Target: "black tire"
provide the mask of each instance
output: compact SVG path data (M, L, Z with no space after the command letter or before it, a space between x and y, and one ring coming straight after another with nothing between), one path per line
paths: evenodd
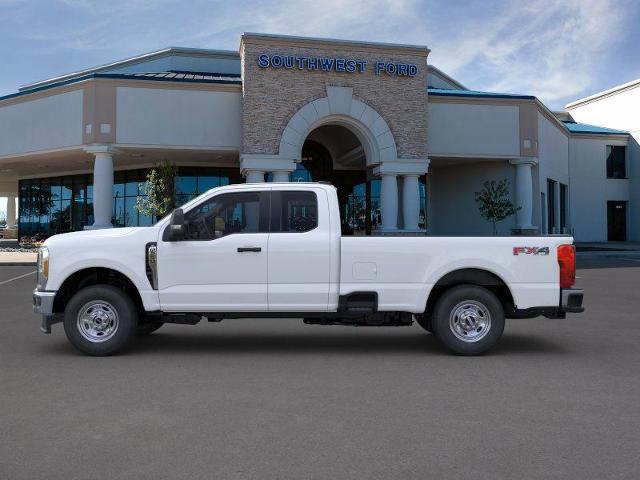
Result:
M433 332L440 342L451 351L460 355L480 355L485 353L495 346L503 333L505 321L504 309L498 298L490 291L482 287L474 285L460 285L447 290L438 300L435 305L432 323Z
M139 321L136 331L136 336L145 336L149 335L157 330L162 327L164 323L160 321L148 320L143 321Z
M124 291L109 285L95 285L84 288L74 295L68 303L64 313L64 329L68 339L74 347L86 354L94 356L102 356L113 355L126 347L136 334L138 319L137 309L133 301ZM78 318L84 313L85 319L95 319L82 322Z
M430 333L433 333L432 324L432 320L431 316L427 316L423 314L415 314L415 319L419 326L421 327L425 330Z

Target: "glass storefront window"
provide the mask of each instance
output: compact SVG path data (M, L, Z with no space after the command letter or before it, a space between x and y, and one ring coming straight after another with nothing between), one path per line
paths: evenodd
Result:
M19 234L22 241L39 241L54 234L83 229L87 225L93 225L93 176L89 174L71 176L21 180L19 184ZM146 177L150 169L141 169L114 172L113 201L113 225L116 227L152 225L156 219L140 213L135 207L138 196L145 197ZM241 179L237 168L179 167L176 188L179 194L177 200L178 206L211 188L232 183L240 183Z

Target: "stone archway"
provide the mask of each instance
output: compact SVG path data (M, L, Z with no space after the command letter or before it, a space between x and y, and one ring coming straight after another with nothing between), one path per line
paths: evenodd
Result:
M346 87L327 86L327 96L307 103L293 115L284 129L280 141L278 156L282 159L287 159L299 163L304 142L312 131L324 125L338 125L349 129L359 140L365 152L367 166L377 165L385 162L397 160L397 149L393 135L387 123L380 114L360 100L353 98L352 88Z

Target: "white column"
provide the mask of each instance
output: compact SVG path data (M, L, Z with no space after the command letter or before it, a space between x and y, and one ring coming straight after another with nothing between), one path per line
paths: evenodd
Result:
M87 228L94 229L112 228L113 204L113 179L114 175L113 164L113 157L115 150L111 147L107 145L94 145L84 148L88 153L92 153L95 157L94 164L93 197L93 205L94 221L93 225Z
M16 224L16 209L15 196L7 196L7 213L6 224L8 229L15 228Z
M398 204L398 194L397 177L395 173L381 173L381 184L380 201L382 228L383 231L393 231L397 230Z
M402 192L403 202L403 217L404 229L408 231L417 231L418 229L420 206L419 177L416 173L416 175L403 175L403 188Z
M291 172L285 171L274 171L272 172L273 178L273 182L289 182L289 173Z
M261 170L246 170L245 173L246 183L263 183L264 179L265 171Z
M536 164L536 159L522 158L509 161L516 166L516 180L515 184L516 206L521 207L516 214L517 228L521 230L529 230L537 228L532 225L533 205L533 185L532 166Z

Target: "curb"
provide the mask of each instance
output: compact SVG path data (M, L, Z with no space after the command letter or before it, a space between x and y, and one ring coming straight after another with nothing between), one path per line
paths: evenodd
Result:
M37 266L37 262L0 262L0 267L5 266Z

